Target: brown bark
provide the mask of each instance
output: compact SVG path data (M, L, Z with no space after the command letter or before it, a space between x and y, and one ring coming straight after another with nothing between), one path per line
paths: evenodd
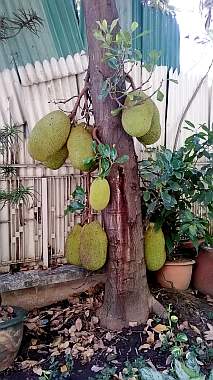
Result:
M151 307L150 300L150 295L147 283L143 247L143 234L141 208L139 180L138 175L137 159L134 148L133 139L125 133L122 127L120 116L114 118L111 114L111 110L116 108L116 104L108 97L104 102L98 99L103 75L110 78L112 71L102 60L104 52L98 41L94 38L93 33L97 26L96 21L105 19L110 23L118 17L117 11L114 0L84 0L83 3L87 29L89 60L90 82L90 88L92 99L95 121L101 141L111 145L115 144L119 155L128 154L129 160L124 166L114 167L109 177L111 192L111 200L109 206L103 212L104 227L109 241L109 257L107 269L107 278L104 303L100 313L102 325L108 328L117 330L134 322L141 323L146 321Z

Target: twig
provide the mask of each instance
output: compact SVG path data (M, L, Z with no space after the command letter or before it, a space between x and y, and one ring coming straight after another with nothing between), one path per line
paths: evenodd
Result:
M92 131L92 135L93 139L94 140L98 142L98 144L101 144L101 141L99 139L97 135L97 132L98 128L96 127L94 127Z
M65 104L75 98L78 98L79 95L74 95L76 96L73 96L67 99L61 100L63 99L59 100L54 100L52 101L53 100L48 101L48 103L52 103L57 105L58 104Z
M196 88L189 101L185 109L184 110L177 128L177 130L174 145L173 150L174 152L177 148L178 142L180 136L182 124L189 109L200 89L202 85L213 65L213 58L210 65L208 68L208 69L203 77Z
M85 79L85 85L78 96L77 100L71 113L68 115L71 121L75 118L77 111L78 108L80 104L80 102L83 96L86 96L84 95L88 92L89 86L89 71L88 69Z
M134 81L132 77L129 73L125 73L126 77L126 78L130 83L133 90L135 90L136 89Z

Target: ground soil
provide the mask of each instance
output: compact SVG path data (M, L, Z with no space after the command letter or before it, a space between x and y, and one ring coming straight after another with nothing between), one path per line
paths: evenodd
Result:
M66 379L75 380L87 380L96 376L92 369L97 367L114 366L121 370L127 360L131 361L141 356L146 360L154 364L157 369L162 370L167 368L169 351L161 348L154 348L154 341L147 350L139 348L147 343L147 332L159 323L167 323L152 315L147 325L130 327L115 334L101 328L95 314L97 308L101 305L103 297L103 286L99 286L59 304L29 313L28 318L25 323L24 336L21 348L14 366L0 375L0 379L9 380L39 379L38 375L33 372L33 368L49 368L51 354L56 354L56 358L59 362L58 367L62 368L65 363L65 354L70 352L74 359L72 371ZM203 363L203 371L208 372L212 365L212 342L205 342L205 334L208 329L208 323L212 324L213 316L213 305L212 300L191 290L184 292L154 288L152 292L159 301L166 307L171 303L173 311L179 318L178 330L183 329L187 334L189 341L189 346L193 347L199 339L205 343L200 353L200 359ZM158 340L158 334L154 333L154 340Z

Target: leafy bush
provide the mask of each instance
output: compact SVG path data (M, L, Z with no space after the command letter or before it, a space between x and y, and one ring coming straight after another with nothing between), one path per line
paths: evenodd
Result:
M143 196L142 205L147 225L150 221L156 223L156 228L162 227L166 240L167 252L171 253L176 245L183 239L191 239L196 249L198 246L198 239L203 238L210 244L212 241L208 233L208 227L209 223L207 218L211 219L213 215L213 191L212 178L213 174L212 159L213 157L211 149L213 141L213 133L204 125L200 125L199 131L195 133L195 127L189 120L187 128L193 134L185 140L184 146L174 152L161 146L159 150L156 150L155 157L142 160L139 164L139 171L142 182L142 186ZM192 210L192 205L198 204L206 209L206 215L202 217L198 216ZM200 161L205 162L200 165Z

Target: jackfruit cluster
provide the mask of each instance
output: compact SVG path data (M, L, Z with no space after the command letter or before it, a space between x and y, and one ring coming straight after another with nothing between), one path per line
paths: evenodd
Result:
M123 109L122 114L122 124L125 131L130 135L134 137L137 137L138 141L145 145L149 145L157 142L160 137L161 131L160 121L160 117L158 109L152 99L147 97L142 91L137 91L132 94L134 96L138 96L139 99L133 100L127 96L124 104L127 108Z
M98 177L92 183L90 188L89 201L90 205L93 209L97 211L101 211L106 208L109 202L110 198L110 187L108 182L107 179Z
M147 269L151 271L156 271L160 269L164 264L166 260L166 255L165 240L164 235L162 229L155 230L155 225L151 222L145 234L144 240L145 242L145 258Z
M107 235L98 221L94 221L88 224L87 224L82 227L79 225L74 226L74 227L68 236L65 245L65 253L67 261L70 264L81 266L88 270L95 271L103 267L106 261L107 253L107 246L108 244Z

